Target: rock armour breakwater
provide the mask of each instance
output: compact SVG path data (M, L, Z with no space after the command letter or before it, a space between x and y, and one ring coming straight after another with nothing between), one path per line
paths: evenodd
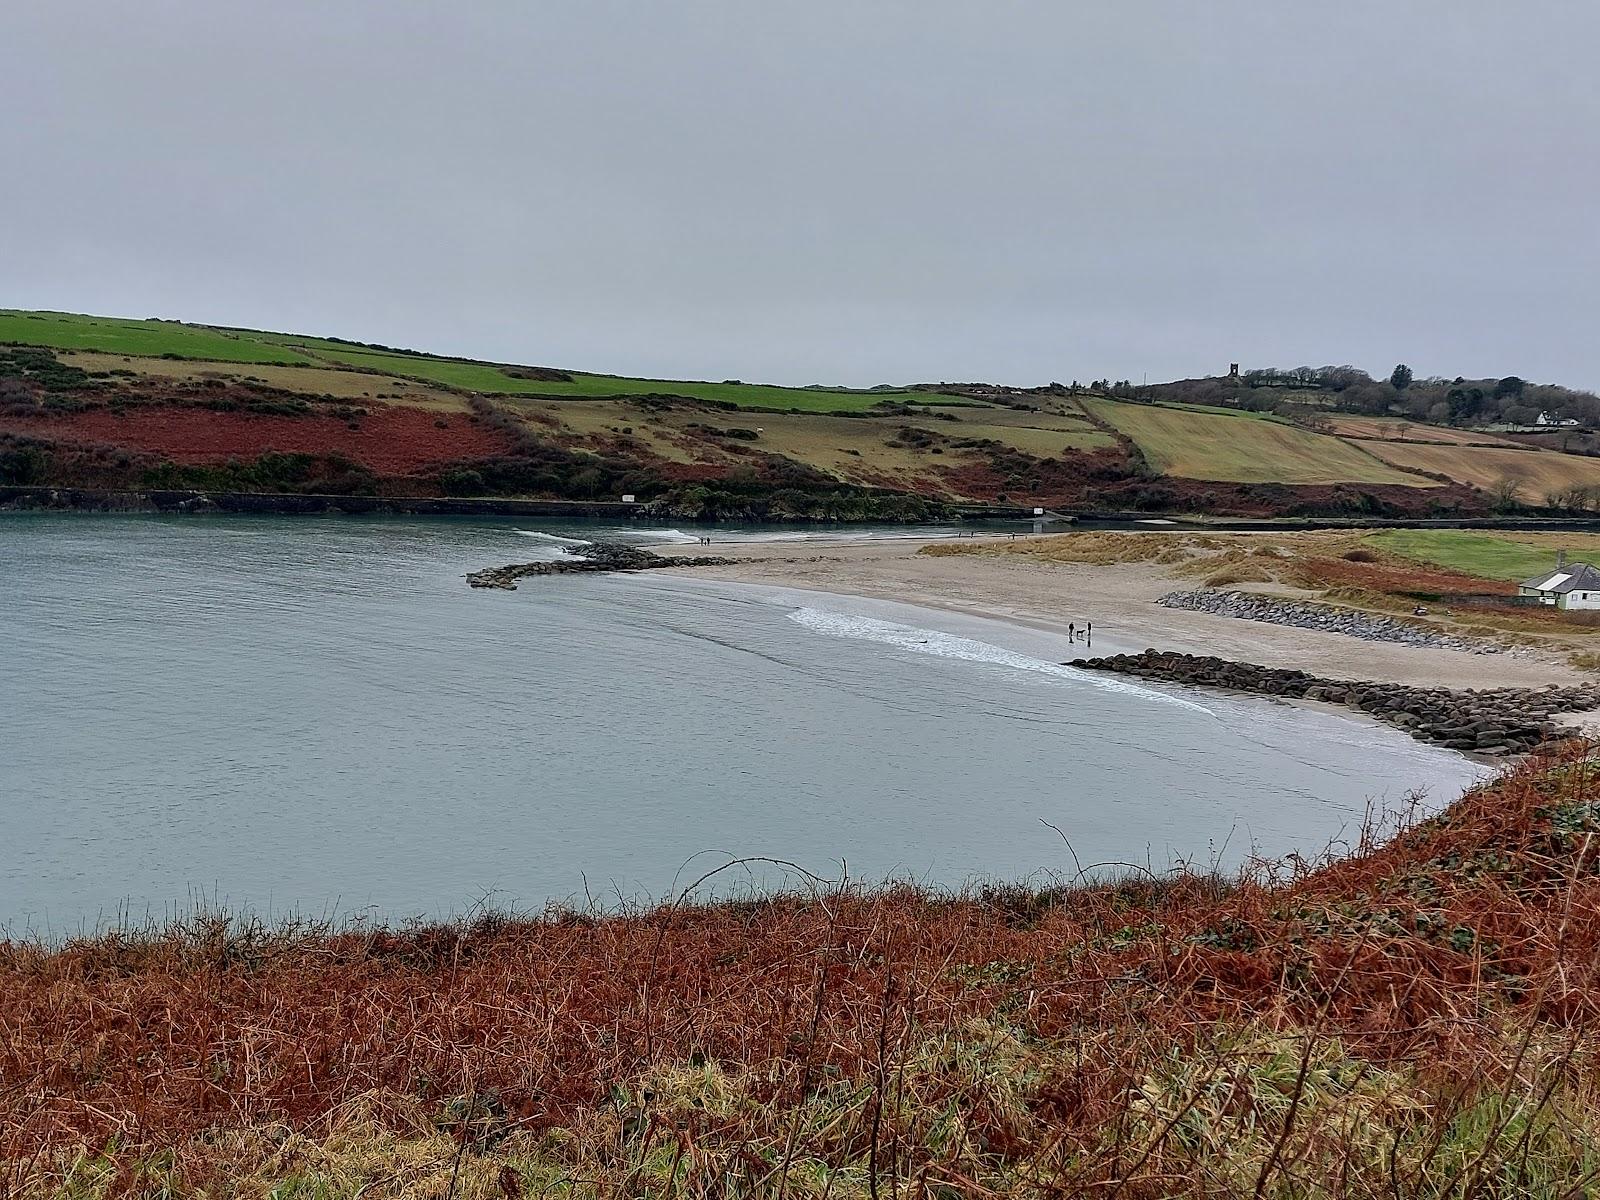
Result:
M1285 601L1266 596L1233 591L1201 590L1168 593L1156 601L1162 606L1341 634L1371 641L1381 641L1428 648L1450 649L1478 654L1505 653L1520 657L1526 651L1483 640L1449 635L1389 617L1329 606Z
M721 556L664 556L640 548L613 542L593 542L566 548L565 552L573 557L572 561L548 561L508 565L481 570L468 575L467 580L470 587L515 590L517 580L527 577L575 573L599 573L684 567L729 565L736 560Z
M1166 682L1213 687L1258 694L1342 704L1407 731L1415 739L1451 749L1494 756L1524 753L1568 738L1573 731L1552 721L1554 715L1600 709L1600 685L1531 689L1515 688L1457 691L1441 688L1421 688L1370 681L1320 678L1301 671L1277 669L1212 657L1149 650L1139 654L1080 660L1066 665Z

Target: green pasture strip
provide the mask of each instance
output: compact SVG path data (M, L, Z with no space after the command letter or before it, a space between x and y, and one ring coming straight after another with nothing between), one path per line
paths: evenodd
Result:
M1555 570L1556 554L1554 546L1537 545L1496 534L1462 530L1421 530L1395 529L1373 533L1367 540L1384 549L1416 560L1488 579L1519 581ZM1600 562L1600 535L1562 534L1562 539L1571 559Z
M899 402L909 405L936 408L994 409L1004 407L981 400L943 393L921 391L878 393L880 395L890 395Z
M288 347L229 336L211 329L167 322L0 310L0 343L14 343L64 350L75 350L148 357L170 355L186 359L268 364L311 365L310 359Z
M369 349L355 344L293 334L190 325L168 322L0 309L0 342L145 357L171 356L231 363L307 366L337 364L373 372L418 379L466 391L552 398L594 399L649 394L669 394L730 404L745 408L826 412L865 411L887 401L919 406L982 406L969 398L921 391L862 391L781 387L775 385L645 379L576 373L569 382L519 379L495 364Z
M491 364L346 349L317 349L319 357L355 367L417 378L464 390L497 394L579 399L597 399L648 394L667 394L728 403L742 407L823 412L864 411L886 400L910 400L926 402L927 393L857 392L777 387L771 385L659 380L574 373L570 382L520 379Z

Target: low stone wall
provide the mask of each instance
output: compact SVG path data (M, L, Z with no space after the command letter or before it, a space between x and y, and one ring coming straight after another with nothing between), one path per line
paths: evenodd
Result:
M1458 691L1357 680L1340 680L1212 657L1150 650L1142 653L1076 661L1067 665L1173 683L1214 687L1250 693L1341 704L1408 731L1415 739L1447 748L1494 756L1523 753L1570 736L1570 731L1550 720L1557 714L1600 709L1600 684L1536 689L1510 688Z
M516 581L524 577L576 573L598 573L700 566L731 565L735 560L721 556L663 556L640 548L612 542L593 542L565 549L572 559L508 565L481 570L467 575L469 587L516 590Z
M1456 650L1478 654L1506 653L1521 657L1526 651L1488 641L1450 635L1390 617L1329 606L1281 600L1268 596L1234 591L1200 590L1167 593L1156 601L1162 606L1346 635L1372 641L1381 641L1413 646Z
M341 495L284 493L207 492L187 490L115 490L43 487L0 486L0 510L39 511L71 510L152 512L189 514L356 515L424 515L459 516L498 515L534 517L632 519L642 516L642 505L603 501L574 501L479 498Z

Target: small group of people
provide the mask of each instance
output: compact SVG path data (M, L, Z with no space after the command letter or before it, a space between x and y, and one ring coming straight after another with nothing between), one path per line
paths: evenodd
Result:
M1074 642L1079 639L1080 634L1086 645L1090 643L1092 631L1092 622L1086 622L1080 627L1074 622L1069 622L1067 629L1069 640Z
M704 545L712 545L712 539L708 536L700 536L698 539L699 544Z

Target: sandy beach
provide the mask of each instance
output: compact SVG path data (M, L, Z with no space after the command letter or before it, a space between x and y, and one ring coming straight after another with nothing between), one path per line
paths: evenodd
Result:
M933 607L1059 631L1071 623L1093 622L1095 632L1119 643L1228 658L1333 677L1463 689L1577 683L1585 677L1568 665L1552 659L1415 647L1158 606L1154 601L1169 591L1193 588L1194 582L1153 563L1098 565L1053 563L1012 556L919 554L927 539L866 539L796 543L716 543L715 553L740 560L733 565L685 569L697 577L873 597ZM704 546L663 547L662 553L707 553Z

